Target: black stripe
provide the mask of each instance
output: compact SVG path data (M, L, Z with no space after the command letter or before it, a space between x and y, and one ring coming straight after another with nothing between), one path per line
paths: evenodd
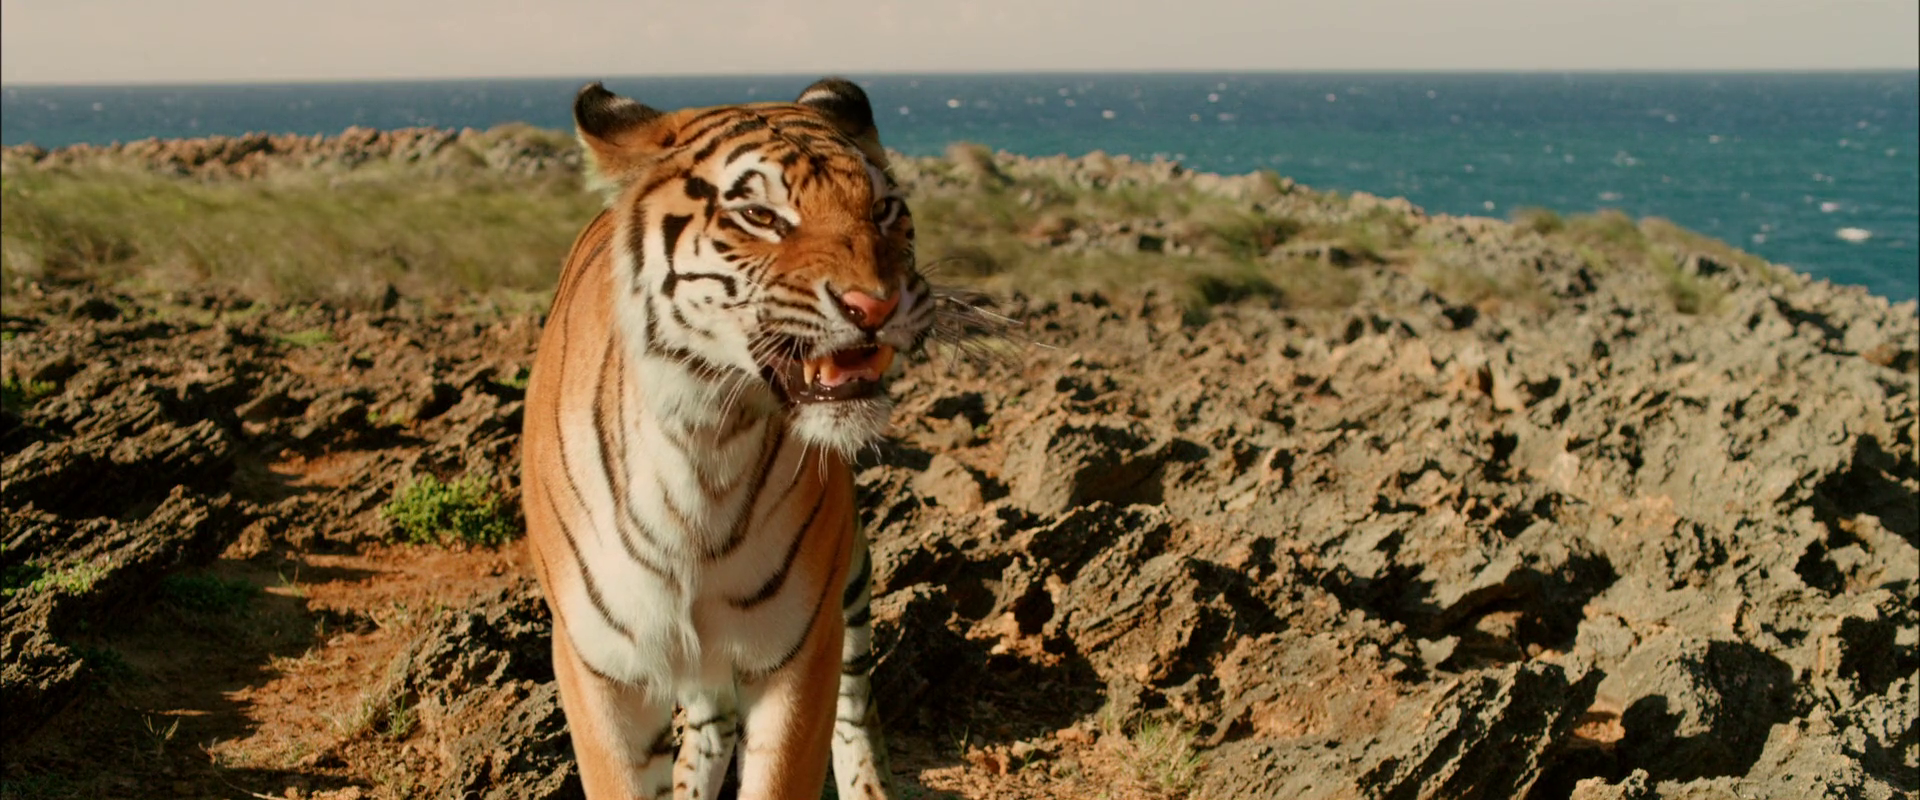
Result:
M754 682L782 669L795 658L808 640L821 610L831 591L831 584L823 584L821 593L816 601L800 636L775 664L760 671L754 677Z
M738 548L745 539L750 520L764 485L766 474L777 457L784 443L785 426L775 426L775 439L754 475L752 482L754 488L746 500L746 504L737 517L727 540L723 542L720 548L704 554L704 558L709 561L725 557ZM800 471L796 470L796 480Z
M839 143L846 144L851 144L838 129L824 123L802 118L781 120L777 127L783 138L791 139L796 138L788 135L788 131L805 131L825 134Z
M576 537L560 511L559 502L550 491L546 491L550 507L579 568L585 589L593 605L610 627L626 638L632 639L631 631L613 617L602 596L589 566L581 556ZM560 463L560 471L576 505L585 514L587 507L574 477L567 458L566 437L559 415L559 404L556 402L552 421ZM564 387L568 345L571 339L571 313L561 318L559 370L555 380L557 385Z
M625 686L631 683L618 679L603 672L589 663L583 658L579 658L576 650L576 658L579 664L591 674L597 678L608 683Z
M862 551L860 570L847 582L843 595L843 609L852 606L858 599L861 593L867 589L871 576L871 569L872 561L869 553Z
M723 374L719 368L713 366L691 351L674 345L659 344L658 333L649 316L648 325L648 340L646 354L655 358L671 362L691 372L698 378L704 380L718 380Z
M755 170L747 170L740 175L724 195L725 199L736 200L746 196L752 192L751 181L757 177L764 179L763 175Z
M750 142L739 145L732 150L723 158L723 164L731 164L743 155L765 146L764 142Z
M636 204L629 218L628 245L634 261L631 279L631 290L636 293L644 291L644 278L646 261L646 209L644 204Z
M734 122L730 118L739 115L738 109L732 108L718 108L703 114L688 122L683 129L690 128L695 124L716 117L724 116L729 118L716 120L684 136L683 140L689 143L696 141Z
M858 676L869 675L878 658L869 650L852 660L843 662L841 674Z
M676 591L680 585L664 566L642 554L633 541L633 535L644 536L649 543L659 546L658 538L634 508L627 492L629 488L624 467L630 462L626 434L626 403L619 402L613 436L609 435L606 424L604 402L604 386L607 376L607 367L603 366L600 377L601 385L597 386L593 411L595 427L603 448L602 466L615 504L615 528L624 552L637 564L669 582ZM615 381L616 386L624 385L624 360L615 361L616 349L609 345L607 360L620 369L620 380Z
M734 418L736 424L732 427L726 429L717 436L715 449L727 449L738 436L758 426L760 419L752 416L742 411L736 411Z
M826 497L826 491L817 492L815 501L805 520L795 531L779 568L749 597L730 599L729 603L739 610L748 610L769 600L782 588L797 555L808 536Z
M814 135L809 132L789 134L783 130L781 138L791 144L797 149L807 153L817 169L824 171L826 159L818 151L830 149L839 143L827 138Z
M809 312L817 319L819 312L813 303L793 300L788 299L775 292L769 292L763 301L767 304L778 307Z
M699 336L709 341L713 341L719 338L712 330L693 324L684 314L680 306L669 299L668 304L673 319L684 332Z
M610 233L607 238L595 242L584 258L574 262L570 251L568 260L563 266L563 271L548 310L549 319L560 312L564 302L570 298L575 286L583 275L589 270L592 264L606 249L612 237ZM587 223L579 236L583 241L598 225L611 224L609 211L603 210Z
M648 762L664 757L669 757L676 754L676 749L673 740L673 732L671 724L662 727L660 733L649 746L648 751L649 755Z
M719 447L704 447L682 436L680 432L662 420L658 426L672 446L691 462L696 452L717 451ZM709 503L718 504L725 494L730 493L733 486L722 481L709 482L709 477L704 470L693 469L696 484Z
M723 143L747 133L768 128L768 124L763 120L757 117L751 117L734 124L715 136L693 154L693 162L703 162L713 155Z
M682 347L662 343L658 324L659 314L656 295L648 294L644 298L648 312L645 325L646 341L645 351L647 355L671 361L692 373L697 378L710 381L719 379L723 371L695 353ZM677 308L670 305L679 323L692 330ZM712 333L704 331L696 331L712 338Z
M847 615L845 619L845 623L848 628L857 628L865 626L869 624L872 618L871 605L867 604L862 606L851 614Z
M577 539L561 514L558 502L550 491L545 493L551 510L567 544L572 552L576 564L580 570L585 590L593 607L606 624L625 638L632 640L632 632L613 616L598 588L590 568L581 556L577 544Z
M662 286L662 292L669 297L673 296L680 277L675 267L674 258L678 241L692 220L690 215L667 215L662 218L661 227L667 273Z
M693 730L702 730L713 725L723 723L731 723L736 719L735 715L727 714L720 714L698 722L691 722L687 724L687 728Z
M662 506L672 518L671 522L684 534L692 530L693 526L688 520L686 513L675 504L671 492L662 487L660 494Z

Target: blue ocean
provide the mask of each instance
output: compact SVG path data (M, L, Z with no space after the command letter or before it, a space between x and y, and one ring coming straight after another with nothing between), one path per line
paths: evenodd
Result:
M934 154L962 139L1028 155L1106 153L1172 157L1195 169L1231 173L1269 168L1314 187L1403 196L1433 212L1502 216L1531 205L1570 213L1615 207L1637 216L1662 216L1803 271L1902 301L1920 292L1920 72L1797 74L1197 74L855 75L874 100L885 142L909 154ZM0 90L0 142L46 145L251 132L335 133L349 125L487 127L512 120L567 129L570 98L584 78L241 86L115 87L5 87ZM660 108L792 97L815 76L608 79L609 87Z

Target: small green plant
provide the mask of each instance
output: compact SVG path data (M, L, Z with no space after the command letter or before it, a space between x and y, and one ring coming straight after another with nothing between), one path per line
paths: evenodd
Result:
M70 594L83 594L91 590L95 582L104 577L112 565L108 563L98 565L90 563L78 564L57 570L50 570L41 565L29 563L10 565L0 577L0 596L11 596L19 592L37 593L48 591L57 591Z
M170 724L157 724L152 717L144 714L142 716L146 730L156 758L161 758L165 756L167 745L177 736L181 718L175 717Z
M1142 723L1129 740L1135 758L1130 762L1136 777L1170 793L1183 794L1191 789L1198 775L1202 760L1194 751L1192 733L1173 725L1150 720Z
M450 540L471 545L497 547L513 538L515 529L483 477L475 474L446 484L432 475L423 475L403 488L380 510L380 515L394 525L400 539L413 544L443 543Z
M41 565L30 563L19 563L6 566L0 573L0 596L10 596L18 591L27 589L46 573L46 569Z
M1193 733L1175 724L1152 718L1136 718L1131 724L1119 709L1110 704L1098 711L1095 722L1102 733L1102 743L1114 748L1125 764L1133 779L1165 796L1183 797L1191 791L1204 761L1195 751Z
M275 336L275 341L294 347L310 347L334 341L330 331L322 328L314 328Z
M29 380L23 381L8 377L0 386L0 406L10 411L18 412L30 407L39 400L53 393L57 387L53 383Z
M412 420L406 408L396 405L383 412L371 408L366 411L366 421L369 427L376 429L395 428L405 428Z
M521 367L509 376L495 379L493 383L506 388L524 391L527 387L531 372L527 367Z
M405 704L401 698L395 697L386 706L381 716L375 723L375 731L388 739L398 741L406 738L416 727L417 717L413 708Z
M280 587L286 589L288 595L296 598L305 599L307 595L306 587L298 581L298 566L296 563L294 575L291 579L283 572L277 572L276 574Z
M161 592L163 603L180 610L211 615L226 614L243 608L259 595L260 589L249 582L210 575L169 575L161 582Z

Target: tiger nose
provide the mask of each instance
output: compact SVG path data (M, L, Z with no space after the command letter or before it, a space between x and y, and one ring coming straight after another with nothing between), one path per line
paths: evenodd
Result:
M842 293L838 299L842 313L855 325L863 330L872 331L882 327L899 303L899 293L895 292L888 297L882 298L857 290Z

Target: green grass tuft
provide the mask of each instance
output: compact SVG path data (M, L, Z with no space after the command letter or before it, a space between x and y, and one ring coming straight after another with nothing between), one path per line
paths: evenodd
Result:
M510 389L524 391L527 387L531 373L529 368L521 367L510 376L495 378L493 382L497 385Z
M404 487L380 511L381 517L391 522L402 540L413 544L428 544L453 542L490 547L497 547L511 540L518 532L482 476L471 475L456 481L444 483L432 475L425 475Z
M18 413L30 407L35 403L56 391L57 387L54 383L28 380L22 381L8 377L0 386L0 406L11 412Z
M111 562L104 564L83 563L52 571L41 565L26 563L10 565L0 577L0 596L11 596L19 592L34 593L54 591L70 594L84 594L91 590L96 582L105 576L111 567Z

